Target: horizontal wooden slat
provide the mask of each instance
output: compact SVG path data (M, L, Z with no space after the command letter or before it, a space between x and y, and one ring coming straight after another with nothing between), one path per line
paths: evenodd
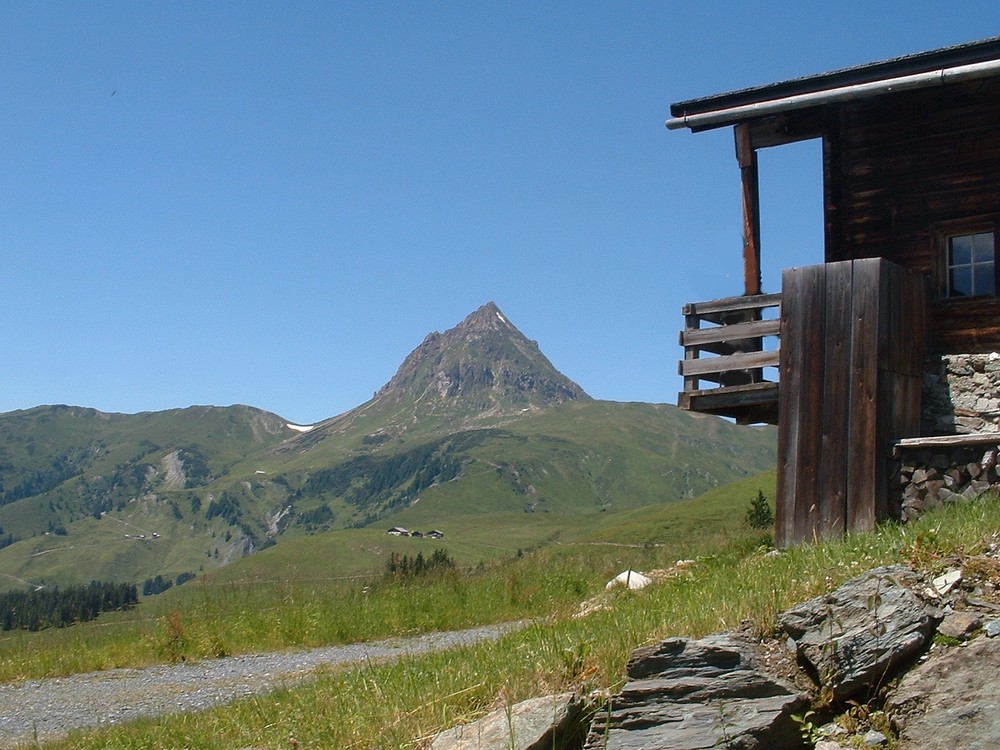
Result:
M778 406L778 382L767 382L695 391L686 391L678 394L678 406L686 410L734 418L742 424L763 423L777 424Z
M779 305L781 301L781 293L744 296L739 296L702 302L688 303L683 306L683 315L706 315L716 313L746 310L757 310Z
M755 338L772 335L778 335L780 328L780 320L763 320L699 329L689 329L681 332L681 346L697 346L710 343L729 342L740 339Z
M778 383L770 381L735 386L682 392L678 397L691 404L710 404L725 406L741 406L765 403L777 399Z
M902 451L939 447L943 448L950 447L993 445L1000 445L1000 433L972 433L968 434L906 438L898 440L894 445L894 455L898 456Z
M742 370L766 367L777 367L779 359L779 355L777 351L769 352L752 352L700 359L682 360L679 364L679 373L684 376L699 376L704 374L724 372L734 370Z

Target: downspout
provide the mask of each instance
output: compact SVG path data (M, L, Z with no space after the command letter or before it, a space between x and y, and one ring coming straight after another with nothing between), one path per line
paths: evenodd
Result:
M882 80L808 93L701 113L672 118L666 122L666 128L673 130L686 127L693 130L721 126L756 117L770 115L806 107L853 100L875 95L924 88L960 81L978 79L1000 74L1000 59L982 62Z

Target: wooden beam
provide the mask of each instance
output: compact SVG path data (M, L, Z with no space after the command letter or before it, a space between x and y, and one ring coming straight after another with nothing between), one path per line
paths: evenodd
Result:
M700 346L713 343L737 341L748 338L758 338L762 336L777 336L780 331L780 319L760 320L702 329L686 330L681 333L681 346L688 346L696 345Z
M735 418L740 424L752 424L759 423L778 424L778 396L779 384L775 382L765 382L691 392L682 392L678 394L678 407L686 410Z
M756 149L767 148L820 137L825 133L826 115L824 110L810 109L767 117L757 118L747 121L751 129L752 143Z
M729 313L735 312L758 311L765 308L779 306L781 302L781 293L776 293L758 295L752 298L745 296L737 296L702 302L686 303L681 310L685 316L695 315L703 319L718 323L724 322ZM748 316L744 319L750 319L754 316Z
M738 124L734 127L737 160L741 170L743 217L743 236L744 290L745 295L757 295L761 293L759 192L757 154L752 142L750 126L746 121Z
M754 369L764 367L777 367L779 362L779 351L761 351L735 354L701 359L684 360L680 361L680 374L684 376L706 375L712 373L721 373L734 370Z
M905 438L896 441L893 447L893 457L899 457L905 450L915 450L925 448L938 448L983 446L1000 445L1000 433L972 433L968 434L961 434L940 436Z

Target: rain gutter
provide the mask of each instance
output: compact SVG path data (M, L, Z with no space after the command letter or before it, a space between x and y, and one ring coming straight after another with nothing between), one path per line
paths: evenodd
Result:
M671 118L665 123L668 129L674 130L686 127L692 130L700 130L732 124L755 117L766 116L808 107L861 99L877 95L930 87L955 82L984 78L1000 74L1000 59L998 59L864 83L828 89L722 109L708 111Z

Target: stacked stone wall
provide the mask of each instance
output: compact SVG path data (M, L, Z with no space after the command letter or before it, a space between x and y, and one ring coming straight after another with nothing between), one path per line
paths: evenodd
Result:
M921 431L924 436L989 432L1000 432L1000 354L994 352L987 354L968 354L938 355L925 359L922 387Z
M1000 489L1000 477L997 472L998 446L976 446L923 448L905 451L900 458L897 485L900 491L896 515L903 520L912 520L925 511L935 508L944 503L974 499L986 491Z
M1000 476L996 470L1000 443L1000 353L937 355L925 359L922 389L921 429L923 437L997 432L997 444L970 446L940 446L903 450L891 481L896 490L890 501L893 515L903 520L910 520L944 503L972 499L989 490L1000 491Z

